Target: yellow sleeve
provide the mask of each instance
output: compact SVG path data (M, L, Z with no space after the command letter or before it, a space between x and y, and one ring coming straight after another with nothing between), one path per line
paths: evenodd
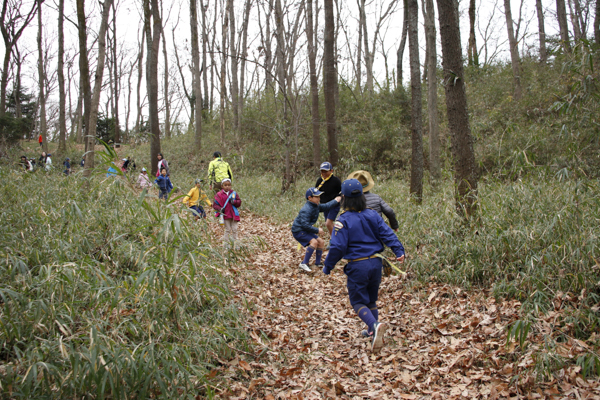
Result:
M183 203L187 205L190 199L192 198L193 194L195 188L192 188L188 193L182 200Z
M212 203L211 202L205 193L202 191L201 193L199 202L201 201L205 201L208 206L211 207L212 207Z

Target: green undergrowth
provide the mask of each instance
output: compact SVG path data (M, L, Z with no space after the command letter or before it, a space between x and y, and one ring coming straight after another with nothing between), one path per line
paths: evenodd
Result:
M0 389L3 398L119 398L193 398L197 395L210 396L211 388L205 377L223 359L231 359L238 350L249 350L241 310L232 301L228 278L222 273L225 263L221 254L212 247L204 221L196 222L180 211L179 199L168 205L132 191L125 179L97 175L87 183L77 175L66 177L56 171L28 173L0 168L2 210L0 224Z

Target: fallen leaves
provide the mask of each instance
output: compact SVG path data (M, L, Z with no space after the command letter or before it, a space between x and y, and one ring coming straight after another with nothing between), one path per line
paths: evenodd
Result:
M506 326L518 319L521 304L515 300L497 302L487 291L469 291L433 283L416 291L405 290L405 278L393 276L382 281L378 303L381 320L389 323L385 347L378 356L371 355L369 340L358 336L363 327L348 302L344 275L339 265L329 277L316 270L311 274L301 273L298 266L303 255L299 251L287 225L273 225L267 218L243 213L240 235L247 243L255 243L245 260L237 260L233 266L233 289L240 304L249 303L246 328L256 345L257 359L242 354L218 374L218 379L227 378L228 388L219 392L222 398L305 399L336 398L348 399L373 398L390 399L457 398L499 399L504 398L600 398L599 380L582 379L579 367L571 365L546 383L534 380L533 349L543 347L543 334L551 334L553 314L539 324L537 336L530 334L531 347L524 350L512 343L506 347ZM571 359L587 349L588 344L576 339L570 339L555 348L556 354ZM562 303L570 300L563 296Z

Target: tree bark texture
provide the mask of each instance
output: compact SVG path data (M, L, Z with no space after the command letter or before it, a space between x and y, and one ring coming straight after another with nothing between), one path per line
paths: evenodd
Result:
M63 27L64 13L64 0L59 0L58 7L59 16L58 19L58 65L57 69L59 90L59 140L58 153L62 154L66 154L66 104L64 69L64 31Z
M546 40L544 21L544 17L543 8L541 0L536 0L536 6L538 21L539 50L539 55L540 63L544 64L547 61Z
M504 0L505 14L508 34L511 58L511 62L513 74L513 83L514 97L517 101L521 99L521 86L520 77L521 73L520 62L520 58L518 52L518 43L515 36L511 10L510 0Z
M47 154L48 150L46 120L46 110L45 106L46 102L46 98L44 92L45 81L44 60L44 55L42 45L42 32L43 28L42 23L42 0L38 0L38 34L37 38L38 52L39 59L38 60L39 93L39 108L40 112L39 117L39 124L40 134L42 135L43 143L43 149Z
M169 89L169 66L167 48L166 43L166 39L164 29L162 32L163 49L164 69L164 99L165 115L164 130L166 139L171 137L171 127L170 125L171 113Z
M319 101L319 92L316 62L316 55L315 44L316 38L313 29L314 24L313 19L313 0L307 0L306 4L307 26L306 30L308 45L308 50L310 77L311 103L311 114L313 137L313 165L315 166L320 165L321 161L320 128ZM358 69L360 72L360 67Z
M229 22L228 20L229 16L229 8L230 2L227 0L227 6L223 15L222 36L221 59L220 87L221 91L220 96L220 129L221 143L225 143L225 107L226 103L225 100L227 95L226 88L226 67L228 50L227 49L227 38Z
M160 15L160 10L158 0L144 0L144 23L146 34L147 49L146 80L148 97L149 113L149 122L151 134L151 149L150 155L152 170L152 176L156 175L158 169L157 162L157 155L161 152L160 131L158 112L158 57L162 25Z
M334 21L333 0L324 0L325 22L323 63L324 69L324 90L326 117L329 158L329 160L335 168L339 160L338 152L336 116L335 91L335 86L337 83L337 74L334 56L334 29L335 31Z
M237 141L239 134L238 130L239 126L239 103L238 105L239 97L238 68L238 59L236 43L235 9L233 0L228 0L230 4L228 5L229 10L230 36L229 52L228 52L231 64L231 69L230 73L231 77L231 90L233 118L232 122L234 135Z
M428 99L427 103L428 107L429 133L429 168L432 181L438 181L441 177L440 154L439 125L438 110L437 87L437 62L436 39L435 12L433 0L425 0L426 14L425 24L426 36L426 42L428 53L426 63L428 66L428 75L427 79L428 85Z
M464 76L457 4L454 0L437 0L443 59L443 65L446 94L447 117L451 136L451 142L454 165L455 195L457 212L467 218L476 211L477 187L477 174L473 146L473 138L471 134L468 115L467 100L464 83Z
M196 112L195 121L195 146L197 151L200 151L202 147L202 99L201 88L200 65L198 29L197 6L196 8L197 0L190 0L190 15L191 35L192 57L192 67L193 77L192 81L193 87L193 92L192 96L194 100Z
M565 0L556 0L557 8L557 18L559 23L560 33L563 48L566 52L570 52L571 48L569 39L569 35L567 18L566 11Z
M419 46L418 41L418 0L408 0L409 12L408 32L411 79L411 141L412 145L411 166L410 192L419 204L422 200L423 190L422 180L423 176L423 163L422 122L422 99L420 73Z

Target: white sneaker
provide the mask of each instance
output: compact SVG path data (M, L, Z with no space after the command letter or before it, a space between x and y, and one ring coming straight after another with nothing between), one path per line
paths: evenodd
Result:
M312 271L309 266L303 263L302 262L299 266L300 269L306 272L312 272Z
M384 342L383 338L387 328L387 324L383 323L376 322L373 328L374 328L372 343L372 351L374 354L378 354L383 346L384 346Z

